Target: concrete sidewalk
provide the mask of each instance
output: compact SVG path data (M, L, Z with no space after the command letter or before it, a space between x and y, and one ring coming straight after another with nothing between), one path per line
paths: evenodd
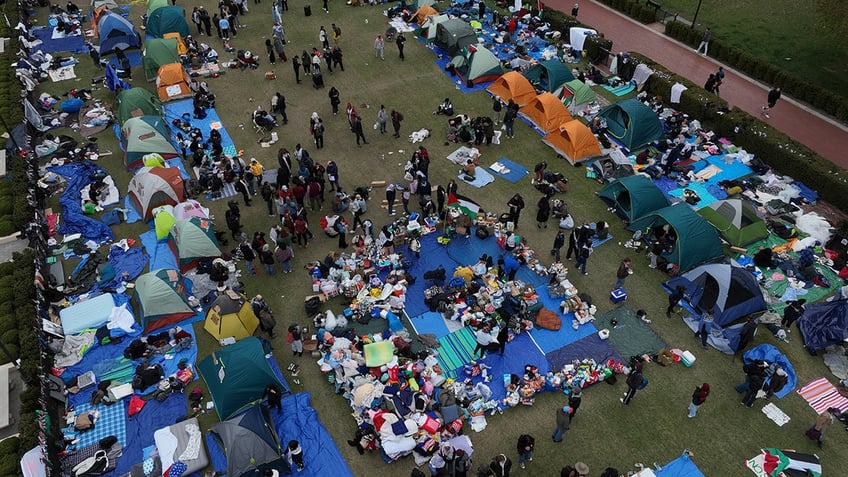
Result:
M724 66L726 73L721 89L721 95L731 106L736 106L752 115L760 117L777 129L844 169L848 169L848 128L835 120L804 107L784 94L771 113L771 119L767 120L761 116L761 108L766 102L766 97L771 85L764 85L708 57L701 56L688 47L664 35L662 25L643 25L616 11L594 1L584 1L580 3L579 17L580 21L597 29L613 42L613 52L630 51L645 55L698 85L703 85L710 74L716 72L719 66ZM566 13L570 12L574 0L549 0L546 5Z

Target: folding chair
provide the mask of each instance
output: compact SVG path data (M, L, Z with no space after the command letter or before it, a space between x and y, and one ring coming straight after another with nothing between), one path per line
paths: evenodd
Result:
M263 125L258 122L257 119L257 115L254 113L252 116L252 122L254 126L255 132L255 133L260 134L264 134L268 132L267 128Z

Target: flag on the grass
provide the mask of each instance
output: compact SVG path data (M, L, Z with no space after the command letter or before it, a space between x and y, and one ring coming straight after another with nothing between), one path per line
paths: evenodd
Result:
M481 210L479 204L464 196L457 194L450 193L447 202L448 207L455 207L460 209L464 213L472 218L474 221Z
M816 455L800 453L772 448L763 448L761 453L746 462L746 466L755 473L758 477L804 477L808 476L821 477L821 467L820 460Z

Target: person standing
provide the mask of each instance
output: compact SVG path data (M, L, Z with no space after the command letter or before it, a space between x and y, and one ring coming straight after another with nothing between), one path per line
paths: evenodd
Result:
M695 334L695 336L700 338L701 343L703 349L707 349L707 342L711 331L714 318L711 310L708 310L702 313L700 322L698 326L698 330Z
M300 76L300 71L301 67L300 60L299 56L295 53L292 58L292 65L294 72L296 83L299 84L301 83Z
M684 297L685 295L685 287L678 285L675 289L669 296L668 301L669 305L666 311L666 316L671 319L671 315Z
M332 50L332 54L334 67L338 67L342 71L344 71L343 54L341 49L339 45L335 45Z
M393 138L400 138L400 133L401 123L404 119L404 116L397 110L393 109L391 112L391 119L394 131Z
M762 113L768 120L770 117L769 112L776 106L777 102L781 97L781 88L777 87L769 91L767 97L767 105L762 107Z
M381 34L378 34L376 38L374 43L375 55L382 60L384 60L384 40Z
M716 79L715 74L711 73L708 78L704 85L704 89L707 91L711 93L715 93L716 83Z
M823 444L824 433L827 427L831 425L835 419L835 415L842 413L838 408L827 408L827 411L823 412L817 416L813 424L806 432L807 437L816 441L818 446L821 448Z
M381 105L379 110L377 114L377 120L379 128L380 134L385 134L387 127L388 115L386 112L384 105Z
M287 341L291 344L291 348L294 356L303 356L302 335L304 331L297 323L293 323L289 326L288 331Z
M499 454L493 458L490 464L490 468L493 473L494 477L508 477L511 475L511 471L512 461L508 457L503 454Z
M506 326L502 326L499 330L496 338L499 345L499 351L500 357L504 355L506 345L509 340L509 328Z
M800 299L788 302L787 306L784 310L781 326L785 327L787 332L790 332L792 324L802 316L805 312L805 307L806 299Z
M248 188L248 184L245 179L245 175L249 175L253 177L249 170L240 174L235 184L234 183L234 188L237 192L242 194L243 199L245 206L251 206L250 192Z
M520 217L521 210L525 207L525 203L522 196L519 193L515 193L513 197L509 200L507 204L509 208L509 219L513 224L514 228L518 228L518 221Z
M622 398L620 398L620 402L627 406L634 396L638 388L643 386L644 377L642 373L642 362L636 362L632 364L632 368L626 380L626 382L628 389Z
M242 238L241 242L239 245L239 250L246 264L249 275L258 275L256 268L255 263L256 256L246 234L242 234L241 238Z
M340 93L336 87L332 86L328 93L328 95L332 110L334 116L338 114L339 110L340 100Z
M485 327L478 329L475 333L476 346L472 354L472 358L476 358L478 351L480 354L480 360L486 356L486 352L494 345L498 345L496 338L491 333L487 325Z
M267 274L270 276L274 276L276 271L275 263L276 263L274 254L269 244L265 243L262 247L259 252L260 256L260 261L265 265Z
M703 49L703 56L707 56L709 43L711 40L711 30L708 26L704 32L700 43L698 47L695 51L696 53L700 53L701 49Z
M498 124L501 118L501 114L503 107L501 100L498 96L493 96L493 116L494 124Z
M322 9L326 12L324 13L329 13L328 2L328 0L323 0Z
M335 229L338 234L338 248L343 250L347 248L348 244L346 240L347 231L347 224L345 220L341 217L339 217L334 226Z
M298 472L303 470L305 466L304 461L302 449L298 441L296 440L292 440L288 443L287 450L287 455L289 462L297 468Z
M616 273L616 277L617 279L614 285L613 290L615 290L623 287L625 283L625 279L632 273L631 262L629 258L624 258L620 263Z
M340 27L339 27L334 23L330 25L333 32L333 36L334 44L337 47L340 43L342 33ZM341 70L344 71L344 69L342 66Z
M404 48L406 40L406 39L402 32L399 32L396 41L397 47L399 51L399 57L403 62L405 58L404 53Z
M284 242L278 242L274 252L275 259L280 263L283 273L290 273L292 270L292 249Z
M745 349L753 340L756 332L757 326L757 322L755 321L753 316L749 316L746 321L740 333L739 343L736 349L736 353L742 353Z
M313 126L312 129L313 136L317 149L322 149L324 146L324 136L325 128L322 121L320 117L317 117Z
M558 443L562 441L564 433L568 431L570 427L571 410L570 406L566 405L556 410L556 426L553 432L552 437L553 442Z
M572 421L582 402L582 389L579 385L572 388L568 403L568 404L571 409L570 418Z
M551 251L551 256L552 254L555 258L556 263L561 261L561 249L565 243L565 233L559 229L555 237Z
M212 23L211 18L208 13L203 6L199 6L199 15L202 26L206 36L211 37L211 29Z
M298 245L304 248L308 248L309 244L309 236L308 224L305 219L302 215L298 215L294 221L294 227L296 238Z
M339 184L338 167L336 163L332 160L327 163L326 170L328 181L330 185L330 191L341 190Z
M221 28L220 23L220 19L217 12L212 16L211 20L211 24L215 27L219 40L224 38Z
M550 201L550 197L547 193L541 197L537 203L537 213L536 218L537 224L537 228L547 228L547 223L550 217L551 208Z
M361 139L363 144L369 144L365 138L362 124L361 117L357 115L355 118L353 125L353 131L355 135L356 139L357 146L361 148L360 139Z
M688 418L692 418L696 417L697 412L699 408L706 400L710 392L710 387L708 383L704 383L700 386L695 388L692 397L689 408Z
M319 41L322 45L323 50L324 49L328 49L329 47L329 41L327 32L324 26L322 25L321 24L319 31Z
M228 17L226 15L222 15L218 21L218 27L220 31L221 37L224 42L226 42L229 40L230 30L230 25Z
M269 409L276 409L282 414L282 393L280 389L277 385L272 383L267 385L264 391L262 398L266 398L268 402Z
M577 227L573 227L570 232L568 238L568 247L566 255L566 260L571 260L573 254L575 258L579 257L580 248L578 228Z
M723 79L725 78L725 73L724 68L720 66L718 70L715 74L715 84L714 91L717 96L720 92L720 87L723 83Z
M466 477L468 472L471 468L472 462L471 457L462 449L456 449L455 453L454 468L454 477Z
M386 197L388 213L391 217L392 216L396 215L394 209L394 205L396 198L396 189L394 184L390 183L386 187Z
M517 443L518 461L520 469L525 469L525 462L529 462L533 460L533 454L535 443L535 439L530 435L526 434L522 434L518 439Z
M357 229L361 225L363 225L362 217L367 211L367 206L365 201L360 194L356 194L353 201L351 201L350 206L351 211L354 217L352 224L353 230Z
M588 275L588 272L586 271L587 263L588 259L593 252L594 251L591 240L590 241L586 241L581 244L577 253L575 262L575 266L580 270L583 275Z

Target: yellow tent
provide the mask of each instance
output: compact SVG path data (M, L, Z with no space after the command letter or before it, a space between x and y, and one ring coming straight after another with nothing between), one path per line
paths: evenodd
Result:
M213 303L207 313L204 329L218 340L231 337L238 340L251 336L259 325L259 320L253 312L249 302L245 296L230 291L219 296Z

